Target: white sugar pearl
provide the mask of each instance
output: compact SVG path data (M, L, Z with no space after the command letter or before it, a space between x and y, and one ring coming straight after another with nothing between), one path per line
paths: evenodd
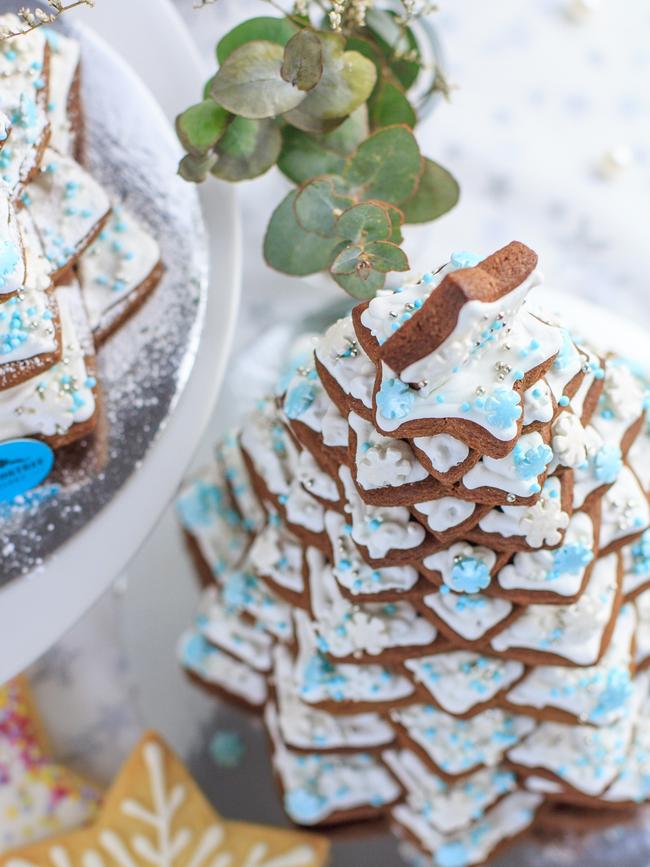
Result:
M598 172L601 177L605 179L612 179L629 168L633 161L633 154L631 148L625 145L620 145L611 148L604 153L598 166Z

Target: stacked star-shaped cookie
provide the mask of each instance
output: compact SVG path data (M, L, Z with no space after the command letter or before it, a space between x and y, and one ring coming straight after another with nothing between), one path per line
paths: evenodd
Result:
M158 245L82 166L83 120L80 91L80 45L73 39L41 27L29 33L0 41L0 306L0 441L29 436L41 438L57 449L90 433L97 425L99 400L95 358L96 348L136 309L157 283L162 272ZM0 21L10 29L17 19L7 14Z
M219 445L212 469L184 490L177 506L206 587L200 612L180 644L181 659L194 679L264 712L288 814L298 823L312 825L390 814L397 831L441 867L481 864L551 810L630 810L650 796L647 660L650 644L644 636L650 616L650 467L645 377L630 361L600 353L530 301L530 290L540 281L535 253L516 241L483 261L461 252L437 272L359 306L297 357L279 389Z

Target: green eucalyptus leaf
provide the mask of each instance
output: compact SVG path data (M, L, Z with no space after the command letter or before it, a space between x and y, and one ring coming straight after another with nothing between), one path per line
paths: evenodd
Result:
M245 21L238 25L220 40L216 48L217 59L220 65L239 47L249 42L262 40L284 46L298 30L287 18L267 17L256 17Z
M364 256L363 246L358 244L349 244L342 247L334 259L330 267L330 271L334 275L344 274L348 275L367 270L366 260Z
M364 243L371 240L384 240L390 237L392 230L391 220L387 211L378 204L365 202L351 207L342 213L337 222L336 231L338 237L357 243Z
M296 184L301 184L314 177L333 174L340 175L343 171L345 163L344 157L351 153L368 135L367 112L366 106L362 105L334 131L318 136L310 134L287 124L283 130L283 149L277 164L285 175Z
M403 240L401 229L402 224L405 222L405 217L402 210L393 205L383 202L382 205L387 211L391 224L391 233L388 239L394 243L401 244Z
M429 159L425 159L423 172L418 186L413 196L404 202L401 206L407 223L422 223L432 221L443 215L457 204L460 193L458 183L450 173L440 165Z
M297 221L294 208L294 203L297 195L296 191L291 191L275 210L268 225L264 241L264 254L266 262L275 269L284 273L300 276L311 274L328 268L335 249L339 242L338 239L327 239L303 229Z
M382 53L377 46L371 39L356 34L348 38L345 46L346 50L356 51L372 62L375 66L377 74L377 82L379 82L383 76L386 64Z
M289 41L285 47L281 73L283 79L302 91L310 91L316 86L322 77L323 69L323 55L321 41L313 31L305 30L298 31Z
M341 155L346 156L353 152L360 143L367 138L369 131L367 106L363 104L358 108L340 125L336 129L321 136L321 141L325 147L334 151Z
M211 170L212 174L227 181L234 182L256 177L264 173L277 161L282 145L282 137L276 121L272 119L252 120L237 116L228 127L224 135L216 147L217 161Z
M199 183L205 180L217 158L215 154L211 153L206 155L198 156L188 154L181 159L178 169L178 174L185 180L194 183Z
M363 197L375 199L398 205L413 195L422 170L422 161L416 140L411 130L404 126L393 126L379 130L359 145L357 151L348 158L344 175Z
M344 51L345 41L341 34L333 33L321 33L320 38L323 48L323 72L320 82L306 97L298 109L286 112L285 117L288 123L308 131L324 131L317 128L317 121L330 121L348 116L367 100L375 85L377 74L373 63L356 51Z
M353 200L350 196L338 190L335 178L324 177L315 179L304 186L299 190L294 203L294 208L298 222L304 230L328 237L332 237L335 233L338 215L352 204Z
M343 171L345 160L337 153L324 146L325 138L315 138L302 131L288 125L282 131L283 144L282 151L278 160L278 166L285 175L296 184L301 184L310 179L322 175L339 174Z
M371 264L374 270L384 273L391 271L404 271L408 270L409 266L408 258L402 249L396 244L382 240L369 242L365 247L365 253L370 259Z
M233 113L251 119L259 119L277 116L294 108L306 99L304 93L283 79L280 72L283 58L283 50L281 46L270 42L255 41L246 43L230 54L217 73L213 81L211 95L221 105Z
M232 116L225 109L218 105L211 99L206 99L201 102L190 107L177 116L175 124L178 137L187 151L196 156L204 154L222 137Z
M397 124L404 124L409 127L413 128L417 121L416 115L403 90L392 82L384 80L375 92L369 104L370 126L375 129Z
M421 65L420 60L403 60L398 58L415 50L419 55L419 47L416 39L411 29L398 24L396 13L390 10L369 9L366 18L368 30L374 35L374 40L381 50L391 70L404 89L408 90L414 83L420 71Z
M359 300L365 300L374 297L378 290L382 289L386 279L385 274L375 270L370 267L360 273L355 272L351 274L332 274L335 281L350 295Z
M207 99L211 98L211 94L212 86L215 76L213 76L205 83L203 90L203 99Z

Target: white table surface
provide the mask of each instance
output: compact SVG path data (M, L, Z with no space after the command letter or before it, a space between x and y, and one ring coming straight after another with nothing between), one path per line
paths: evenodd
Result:
M647 282L650 273L649 214L650 184L650 53L646 44L650 26L650 6L646 0L604 1L580 24L569 19L565 0L545 0L524 4L519 0L441 0L438 21L454 89L451 103L439 106L418 133L424 151L450 168L461 181L462 199L458 209L436 223L412 233L408 240L414 266L423 269L442 262L455 247L485 254L515 237L538 249L549 284L618 310L650 327ZM196 716L209 720L211 703L181 679L174 657L174 639L191 618L195 595L191 565L183 555L171 510L130 566L128 584L109 594L36 667L36 686L60 754L101 779L109 779L142 725L156 725L185 755L196 747ZM262 231L272 207L284 195L285 183L275 173L239 187L245 229L244 290L234 347L244 348L275 325L294 320L338 296L338 290L309 287L266 269L260 254ZM192 10L192 0L175 0L210 64L215 40L238 16L268 13L268 5L256 0L221 0L202 10ZM246 402L246 363L230 368L227 385L195 461L197 467L209 454L213 441ZM631 166L607 181L599 175L598 166L609 149L624 145L632 154ZM172 713L164 696L171 688L178 697Z

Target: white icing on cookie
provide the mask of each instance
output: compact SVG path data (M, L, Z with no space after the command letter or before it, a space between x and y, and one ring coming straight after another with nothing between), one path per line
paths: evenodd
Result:
M242 568L231 571L220 576L223 603L229 611L237 613L245 612L258 622L260 627L266 630L279 640L291 641L293 637L292 607L282 599L258 576L252 571L250 562L245 562Z
M405 661L406 668L413 673L414 679L428 690L438 705L450 714L464 714L470 711L477 705L482 704L490 700L501 691L508 688L522 676L524 669L522 663L512 660L502 660L467 651L453 651Z
M514 745L534 728L535 724L530 718L505 712L495 708L484 711L466 720L461 720L430 705L417 704L392 711L391 718L408 732L408 736L425 751L437 768L450 776L457 776L482 767L494 767L499 764L507 749Z
M23 249L23 243L16 214L8 198L4 192L0 191L0 303L5 296L15 292L25 285L26 271ZM0 152L0 162L4 153Z
M24 197L25 203L43 242L44 252L54 272L66 268L86 246L96 228L110 211L110 204L106 192L82 167L71 158L60 154L49 148L45 151L39 175L27 185Z
M643 674L638 678L646 683L639 688L646 690L646 697L642 705L634 731L625 766L619 775L602 797L606 801L613 803L630 802L637 804L650 798L650 727L647 722L650 717L650 701L647 696L647 675Z
M625 767L635 719L646 691L638 682L635 686L633 703L628 713L615 723L600 728L570 725L552 722L543 722L526 738L508 752L508 758L517 765L532 769L543 768L580 792L592 797L600 796Z
M506 590L548 591L563 596L573 596L579 591L586 571L594 558L594 529L591 517L585 513L574 513L568 523L562 546L554 550L543 549L530 552L519 552L515 554L512 562L499 571L497 578L499 585Z
M442 498L414 504L415 509L427 518L427 524L433 533L444 532L466 521L475 511L476 507L474 503L453 497L442 497Z
M313 627L304 611L294 610L299 649L296 661L296 677L301 699L309 704L317 704L323 702L390 702L405 698L412 694L413 687L409 680L402 675L379 664L367 664L333 663L326 659L317 649L317 641Z
M356 476L358 482L365 490L373 490L386 487L400 487L406 484L411 484L428 478L428 473L417 458L407 441L383 436L376 431L372 424L363 419L352 411L348 418L348 423L355 436L356 444L355 456Z
M627 466L623 466L614 485L606 492L602 500L599 544L602 548L636 534L648 528L650 521L650 510L647 496L640 486L638 481L633 473Z
M633 593L650 581L650 531L646 530L640 538L628 544L621 549L624 569L623 586L623 592L625 596Z
M516 786L516 778L512 772L496 768L480 770L455 784L449 784L429 770L415 753L405 749L383 751L382 758L406 790L408 803L415 810L425 811L434 827L442 834L450 834L468 826L491 805L505 794L514 790Z
M362 653L376 656L391 648L431 645L437 637L437 629L408 602L370 603L354 604L342 597L330 568L326 566L322 554L309 547L306 557L309 566L311 607L314 617L319 649L336 657L347 657Z
M650 658L650 589L641 592L634 601L638 619L638 628L636 634L636 661L637 665L644 663Z
M636 628L636 614L633 606L629 604L622 607L608 648L600 663L594 666L577 668L569 668L565 666L538 666L531 668L523 680L513 687L506 696L508 702L515 705L524 705L538 709L555 708L565 711L583 722L598 726L610 725L628 712L632 691L632 682L630 673L632 641Z
M301 701L295 681L293 663L288 649L278 644L274 651L274 678L279 732L287 746L304 750L343 749L366 749L390 743L394 737L392 727L377 714L333 715L315 708L311 708Z
M160 250L157 242L122 205L114 205L110 219L100 232L97 238L79 258L79 278L92 329L106 328L112 320L123 313L133 292L144 283L160 260Z
M297 538L284 526L276 515L274 520L256 535L249 551L250 562L256 572L262 576L270 579L276 584L295 593L302 593L304 589L304 581L302 573L303 559L303 547Z
M524 393L524 407L523 422L524 426L536 423L549 423L553 417L554 408L551 389L543 378L529 388Z
M176 512L183 526L191 535L196 543L203 558L215 576L227 570L239 566L250 542L250 538L234 505L224 479L223 470L220 465L214 464L195 480L186 483L176 501Z
M557 464L564 467L575 468L582 466L587 461L587 451L588 439L584 428L578 416L568 409L558 415L552 426L552 447L554 455L553 470Z
M274 642L268 632L260 630L253 624L243 621L241 617L226 606L218 588L214 586L209 588L203 593L195 621L195 627L210 643L224 650L259 672L269 673L272 665L271 652Z
M400 790L393 778L378 760L365 753L329 755L294 753L287 749L281 737L276 706L270 701L265 710L265 722L270 735L273 749L273 764L282 784L284 807L291 819L302 825L316 825L335 813L350 811L363 806L379 807L392 802L399 796Z
M392 550L408 550L416 547L424 541L425 529L412 518L408 510L404 507L369 506L362 501L357 491L348 468L342 466L338 472L344 487L352 523L352 537L356 543L367 549L370 557L376 559L384 557Z
M529 497L537 494L542 490L538 480L545 472L553 457L552 449L544 441L539 431L521 436L511 453L504 458L496 459L485 456L465 474L462 480L464 486L470 491L487 487L495 488L518 497Z
M478 523L479 528L487 533L495 533L507 539L517 536L522 538L531 548L538 548L544 545L556 546L562 539L563 532L569 524L569 515L562 510L561 493L561 483L557 477L550 477L545 480L539 499L532 506L503 506L498 509L493 509L481 518Z
M434 857L434 863L443 867L450 865L461 865L467 867L484 863L494 849L501 843L519 835L530 826L543 799L539 794L522 791L515 791L498 802L468 828L451 835L442 835L433 827L427 811L417 811L409 804L400 804L391 811L394 819L408 829L424 849Z
M439 575L446 586L451 589L463 593L475 593L488 587L491 582L491 574L496 564L497 558L494 552L483 546L476 546L466 542L457 542L445 549L425 557L423 563L426 569Z
M442 587L441 591L424 597L423 602L460 637L468 641L476 641L480 639L490 630L510 615L514 607L509 601L477 593L473 594L457 594L449 592L444 592Z
M92 351L88 346L80 317L84 315L78 287L71 285L56 289L61 326L63 354L60 362L46 371L19 385L0 391L0 440L36 434L49 437L65 434L72 426L89 420L95 412L94 379L88 372L86 365L86 354Z
M469 454L469 449L465 443L458 439L447 434L438 434L430 436L415 437L413 441L415 446L421 450L428 458L434 470L442 474L448 473L452 469L456 467L466 460Z
M374 384L375 372L374 366L357 341L351 316L347 316L339 320L328 329L320 340L315 351L319 360L345 393L360 401L370 410L372 404L371 397Z
M348 428L346 420L339 412L335 405L327 398L328 402L326 411L322 418L322 434L324 445L332 447L343 447L347 448L348 442Z
M238 440L238 434L236 430L230 430L224 435L217 448L216 453L217 460L221 465L233 499L242 518L243 524L246 529L252 532L260 531L266 523L266 514L259 501L252 486L250 476L242 455Z
M59 31L54 31L47 28L46 36L50 51L49 64L49 79L48 112L50 119L50 146L62 154L69 154L73 151L75 131L72 127L68 115L68 101L80 59L80 45L76 40L65 36Z
M261 707L265 704L267 697L267 682L265 676L211 644L198 631L190 630L182 635L178 647L179 658L184 667L207 683L215 685L255 706Z
M598 660L605 631L611 620L618 587L617 573L618 561L615 554L596 561L585 589L578 601L570 605L529 605L523 612L521 616L492 639L491 645L497 652L507 652L515 648L553 654L581 666L594 665Z
M361 557L352 539L352 524L346 524L344 517L334 511L327 511L325 515L325 526L333 553L332 574L340 585L355 595L376 594L385 591L409 591L417 582L419 577L417 571L412 566L400 566L375 568L367 564Z

